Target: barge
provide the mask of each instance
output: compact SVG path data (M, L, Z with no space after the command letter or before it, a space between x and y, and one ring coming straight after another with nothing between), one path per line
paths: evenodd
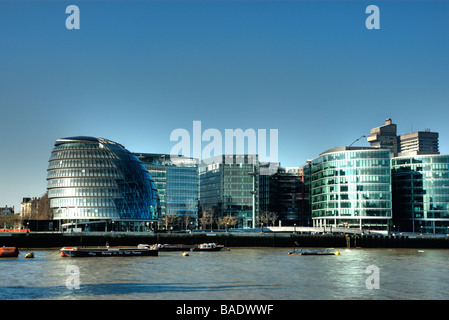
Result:
M64 247L60 249L60 253L61 257L114 257L137 256L158 256L158 251L157 247L146 245L140 245L136 248L119 248L121 247L113 248L106 247L104 248L90 248L68 247Z
M337 255L341 254L337 251L334 251L330 249L295 249L287 254L292 255Z

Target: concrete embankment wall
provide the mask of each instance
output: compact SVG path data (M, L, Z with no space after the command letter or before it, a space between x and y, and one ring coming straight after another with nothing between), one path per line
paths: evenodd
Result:
M135 246L139 244L197 244L207 242L212 242L230 247L322 247L345 248L349 247L374 248L449 248L449 237L416 236L412 237L406 236L394 236L334 235L279 233L227 233L223 232L213 233L174 234L160 233L116 233L112 232L104 233L74 233L70 234L50 233L32 233L8 234L0 234L0 246L12 246L20 248L57 248L67 246L103 246L107 243L111 246Z

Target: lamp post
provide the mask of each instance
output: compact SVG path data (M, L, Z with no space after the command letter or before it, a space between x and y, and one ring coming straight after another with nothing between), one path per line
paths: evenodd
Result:
M250 192L252 195L252 227L254 230L256 226L255 207L255 197L256 193L255 186L255 178L256 176L255 167L253 164L253 170L252 172L248 172L249 175L253 177L252 185L252 189Z

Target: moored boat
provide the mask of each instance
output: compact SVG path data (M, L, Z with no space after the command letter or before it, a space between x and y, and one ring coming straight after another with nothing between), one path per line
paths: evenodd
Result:
M330 249L295 249L287 254L292 255L338 255L340 254L339 251L334 251Z
M222 245L218 245L214 243L204 243L195 246L190 250L195 251L219 251L225 247Z
M119 248L121 247L113 248L108 247L104 248L90 248L68 247L64 247L60 249L60 253L61 257L109 257L114 256L114 257L137 256L158 256L158 251L157 247L146 245L140 245L136 248Z
M15 247L0 247L0 257L18 257L19 253L19 250Z
M188 251L195 247L194 245L176 244L158 244L158 249L161 251Z

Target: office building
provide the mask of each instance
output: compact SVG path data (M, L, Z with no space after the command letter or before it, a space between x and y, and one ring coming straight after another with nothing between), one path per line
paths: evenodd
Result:
M386 230L392 217L390 164L390 151L367 147L339 147L328 150L310 162L311 205L313 225L320 227L334 226L343 227L354 227L362 229L377 229Z
M396 157L392 159L392 180L393 208L394 230L427 233L449 234L449 155L440 155L430 154L428 155L416 155Z
M189 216L196 228L198 217L199 189L198 163L197 159L185 157L175 157L171 158L169 154L135 153L136 157L141 161L150 173L154 181L159 194L162 216L168 214L177 216L181 218Z
M287 168L279 167L276 173L269 175L259 175L259 195L260 205L259 207L261 216L264 212L275 213L279 226L291 226L296 225L307 226L309 220L307 216L308 212L308 192L305 192L305 186L303 180L303 167L291 167Z
M389 117L383 126L371 129L370 134L367 139L371 147L391 150L393 156L399 156L415 154L415 155L424 154L439 154L438 132L432 132L428 129L422 131L418 131L400 135L397 135L397 127L395 123L394 125Z
M157 194L155 185L149 173L140 161L122 145L107 139L81 136L57 139L49 161L47 180L47 188L50 205L55 220L63 220L61 226L65 229L69 229L77 231L103 231L107 230L126 231L146 231L153 228L152 224L158 221L160 217Z
M200 180L200 202L201 210L211 209L217 218L228 216L235 218L238 222L237 226L243 228L257 227L257 218L259 210L259 164L257 155L221 155L206 160L201 163L199 172Z
M439 154L439 147L438 138L439 134L436 132L431 132L428 129L424 131L418 131L406 134L401 135L398 137L399 141L399 156L408 154L413 153L417 155L424 154Z

